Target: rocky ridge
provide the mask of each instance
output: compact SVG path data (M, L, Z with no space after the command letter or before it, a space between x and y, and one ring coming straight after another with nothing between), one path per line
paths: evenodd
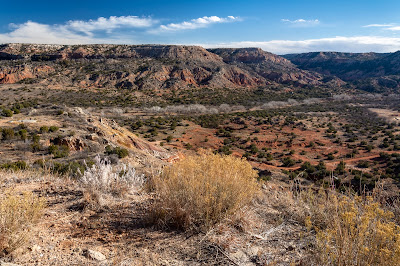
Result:
M5 44L0 46L0 84L10 84L18 82L23 82L29 79L36 83L86 87L107 87L127 89L138 89L199 88L203 87L214 88L232 88L243 87L254 88L276 84L290 84L294 86L315 85L321 84L322 75L299 69L289 61L279 56L255 48L233 49L207 49L197 46L165 45L49 45L24 44Z

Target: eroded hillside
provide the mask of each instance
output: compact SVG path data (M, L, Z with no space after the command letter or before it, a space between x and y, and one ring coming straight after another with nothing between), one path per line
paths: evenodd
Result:
M232 88L241 87L256 88L277 83L292 84L298 86L308 84L321 85L321 76L297 68L286 59L263 51L259 49L227 49L207 50L199 46L153 45L87 45L77 46L18 44L9 44L0 46L0 83L11 83L22 82L27 79L34 79L36 83L47 84L59 84L69 86L92 87L106 87L132 89L153 89L206 87L215 88Z

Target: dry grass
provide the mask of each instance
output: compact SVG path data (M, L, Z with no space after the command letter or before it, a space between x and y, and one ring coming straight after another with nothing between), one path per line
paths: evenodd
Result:
M188 157L177 163L165 168L162 174L154 179L155 192L157 196L157 200L153 207L153 212L155 220L160 224L165 225L173 225L183 229L191 229L198 230L207 229L229 216L233 214L242 207L250 202L257 193L258 189L258 185L256 181L257 174L247 161L231 156L226 156L216 155L209 152L204 152L199 155Z
M45 200L37 197L31 193L27 192L20 196L14 195L9 190L0 200L0 257L9 254L21 246L25 243L33 226L41 216L45 205Z

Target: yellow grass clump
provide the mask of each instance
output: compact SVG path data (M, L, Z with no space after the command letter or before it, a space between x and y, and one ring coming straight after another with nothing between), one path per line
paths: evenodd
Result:
M258 191L258 185L256 179L257 173L247 161L233 156L226 156L213 154L210 152L201 152L200 155L188 157L164 169L163 173L154 179L154 186L157 197L157 200L153 207L153 216L159 224L168 225L173 225L183 229L191 229L198 230L207 229L232 214L245 205L249 203Z
M45 205L44 199L40 198L29 192L27 192L22 195L14 195L10 192L6 192L0 199L0 257L10 254L11 252L20 247L25 243L33 226L41 216Z

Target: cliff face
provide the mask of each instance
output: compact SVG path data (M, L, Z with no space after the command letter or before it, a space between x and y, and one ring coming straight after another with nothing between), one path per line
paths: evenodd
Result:
M294 86L308 84L321 84L321 75L298 69L289 60L256 48L240 49L213 49L207 50L198 46L160 45L39 45L31 44L7 44L0 46L0 83L14 83L29 78L44 84L55 84L71 86L92 87L113 87L131 89L156 89L197 87L221 88L226 87L231 88L244 87L253 88L278 83L293 84Z
M334 75L342 79L350 81L363 78L383 75L384 73L375 70L384 62L378 63L378 61L391 54L365 53L350 53L328 52L315 52L313 53L297 54L285 55L284 57L288 59L293 63L302 69L318 72L327 75Z
M28 79L43 77L43 78L47 77L50 73L54 72L54 69L50 66L42 65L44 66L42 66L17 65L19 66L7 67L0 67L0 83L7 84L12 84L17 82L21 80Z
M359 88L370 91L399 91L400 87L400 52L390 53L349 53L327 52L319 52L317 53L293 54L283 56L300 68L305 70L317 72L327 76L333 76L353 84Z

